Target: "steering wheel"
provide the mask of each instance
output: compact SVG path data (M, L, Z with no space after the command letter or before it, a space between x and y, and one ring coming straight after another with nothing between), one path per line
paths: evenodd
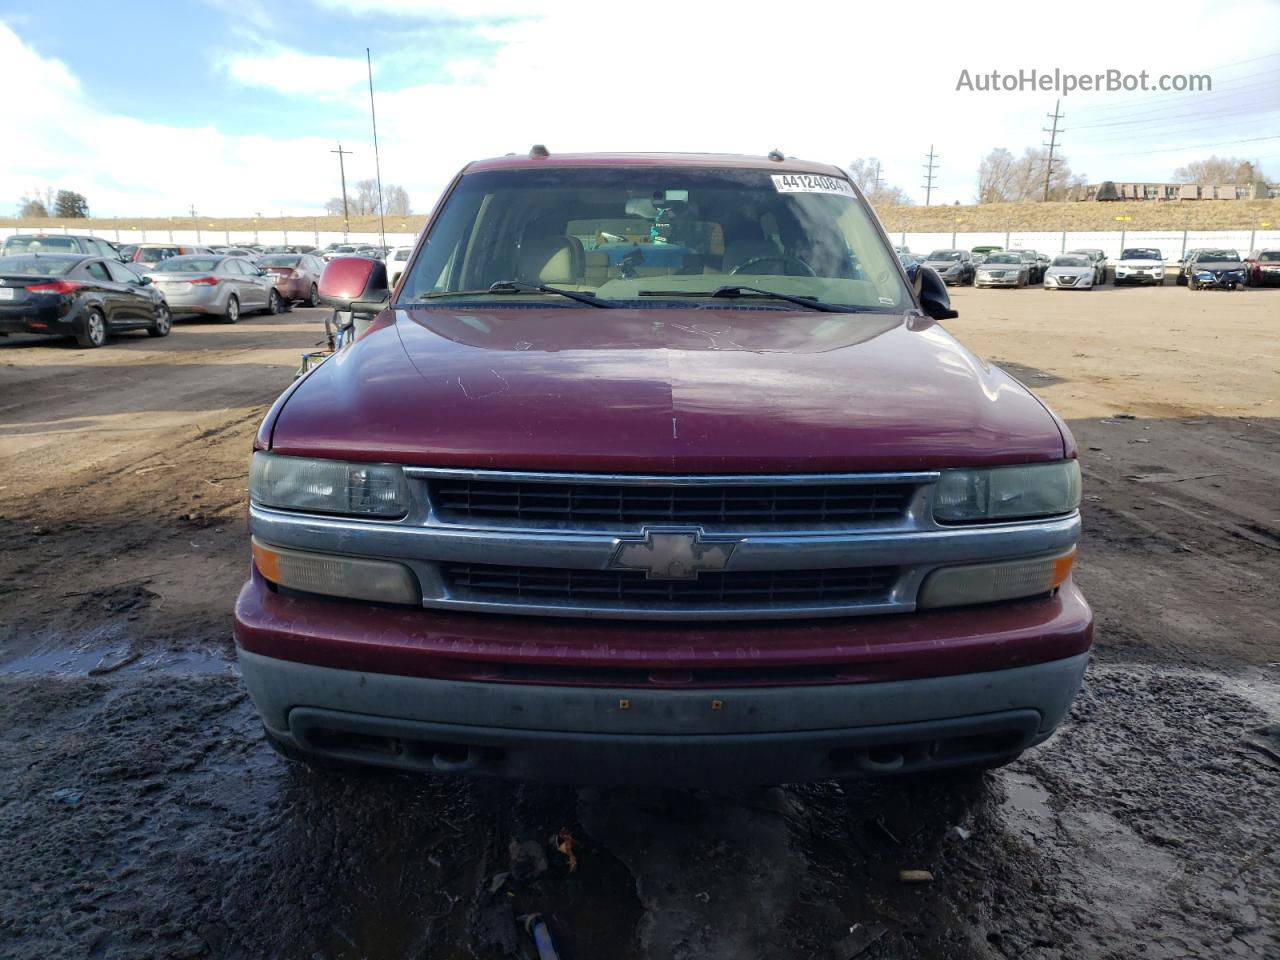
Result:
M797 265L804 271L801 276L817 277L816 271L806 262L798 257L786 254L770 254L751 258L737 265L730 271L730 275L738 275L747 268L762 262L768 262L791 263Z

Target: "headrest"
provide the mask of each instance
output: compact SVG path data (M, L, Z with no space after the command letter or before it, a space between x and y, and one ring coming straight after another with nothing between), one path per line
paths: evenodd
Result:
M525 238L520 251L518 266L519 279L540 284L570 283L579 282L584 273L584 251L581 243L577 238L560 235L544 235Z

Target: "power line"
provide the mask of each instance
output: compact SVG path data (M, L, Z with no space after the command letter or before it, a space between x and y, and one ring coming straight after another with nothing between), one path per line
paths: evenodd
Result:
M1144 155L1152 153L1164 153L1246 143L1280 140L1280 135L1208 143L1190 144L1165 149L1136 151L1128 154L1118 153L1109 153L1109 156L1129 156Z
M1209 112L1217 108L1219 104L1229 104L1233 101L1263 94L1263 103L1274 102L1275 80L1266 80L1243 88L1218 91L1206 94L1192 94L1184 93L1176 95L1176 99L1164 104L1143 109L1132 113L1120 114L1106 114L1108 119L1089 123L1088 126L1102 125L1107 122L1183 112ZM1085 113L1090 108L1082 108Z
M939 158L934 152L934 146L932 143L927 157L928 161L926 165L923 165L926 170L926 183L922 185L926 192L926 206L930 205L931 196L935 175L934 170L936 165L935 160Z
M1201 116L1188 116L1183 118L1169 117L1159 117L1143 120L1125 120L1100 123L1078 125L1074 129L1092 129L1121 126L1144 126L1150 124L1175 124L1185 122L1198 122L1206 118ZM1259 110L1255 108L1225 112L1215 112L1212 116L1216 119L1260 113L1264 115L1280 108L1278 105L1270 110Z
M1190 127L1175 124L1172 128L1150 129L1136 132L1132 135L1123 134L1095 137L1088 141L1089 146L1103 145L1114 143L1124 144L1154 140L1160 142L1170 136L1181 136L1206 132L1228 132L1224 128L1245 126L1251 130L1257 125L1247 120L1240 119L1230 123L1220 123L1216 119L1208 120L1202 118ZM1250 118L1266 116L1266 114L1248 114ZM1119 134L1117 130L1111 134Z
M1047 203L1049 196L1051 177L1058 132L1058 121L1066 116L1059 113L1060 99L1055 102L1054 113L1045 116L1052 118L1052 130L1042 128L1042 132L1051 132L1050 142L1043 145L1048 147L1048 152L1043 199Z

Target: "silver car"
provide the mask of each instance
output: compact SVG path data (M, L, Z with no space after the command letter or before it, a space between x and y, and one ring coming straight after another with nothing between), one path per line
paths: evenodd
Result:
M281 312L285 304L274 276L244 258L212 255L175 257L162 261L146 274L164 296L173 314L198 314L218 316L228 323L235 323L244 312L262 310L273 314Z
M1096 267L1094 261L1086 254L1064 254L1054 258L1044 277L1044 288L1048 290L1053 289L1093 289L1096 277Z
M975 287L990 287L995 286L1022 287L1028 285L1030 278L1030 266L1019 252L994 252L987 255L985 259L976 269Z

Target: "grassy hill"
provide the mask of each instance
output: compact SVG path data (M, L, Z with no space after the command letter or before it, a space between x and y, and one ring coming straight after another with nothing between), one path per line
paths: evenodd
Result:
M1280 199L1252 201L1099 202L1053 202L1049 203L884 207L878 211L888 231L928 232L1016 230L1046 231L1151 230L1219 230L1280 229ZM102 229L193 230L198 223L188 217L128 218L70 220L0 218L0 227L31 229ZM198 218L201 231L267 231L330 232L343 230L341 216L269 218ZM386 231L398 233L419 232L426 218L421 215L386 217ZM351 217L350 232L367 233L379 231L377 216Z

